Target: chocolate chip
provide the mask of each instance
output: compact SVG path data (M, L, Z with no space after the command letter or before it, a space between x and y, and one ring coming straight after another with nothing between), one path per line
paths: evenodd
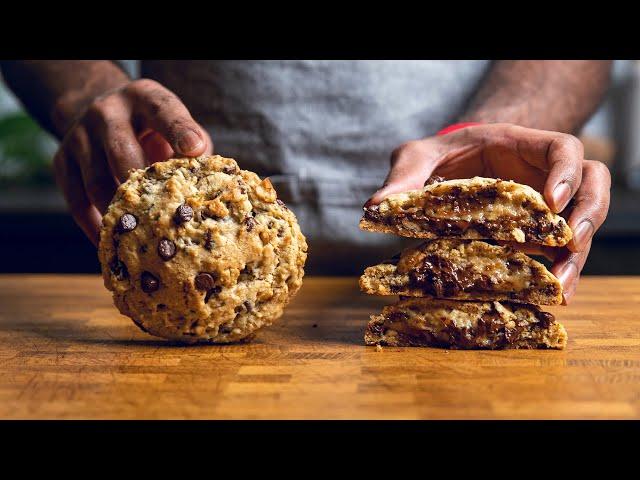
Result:
M231 324L224 324L219 327L219 333L226 334L231 333L233 329Z
M219 294L222 290L222 287L220 286L215 286L215 287L207 291L207 293L205 296L204 302L207 303L211 297L211 296Z
M210 274L205 272L201 272L196 276L194 281L196 288L200 290L204 290L208 291L215 287L215 281L214 277Z
M540 311L535 315L538 317L539 323L542 328L547 328L551 325L555 323L555 319L554 315L548 312Z
M445 180L443 177L434 175L434 176L429 177L425 182L424 185L425 186L433 184L438 183L445 181Z
M251 302L247 301L246 300L243 304L247 312L252 312L253 310L253 308Z
M251 217L247 217L244 219L244 223L247 231L250 232L252 231L256 224L255 219Z
M222 171L224 173L230 175L237 173L237 168L234 166L225 166Z
M159 256L165 261L169 260L175 256L176 252L176 248L175 243L167 239L163 239L159 242L157 251Z
M178 224L182 224L190 221L193 217L194 213L193 209L189 206L185 204L179 206L176 210L174 217L174 221Z
M391 311L387 316L387 320L392 323L396 322L401 323L407 322L409 319L409 314L408 316L405 312L395 311Z
M115 276L117 280L121 281L128 278L128 271L126 265L122 262L116 257L109 263L109 267L113 275Z
M498 191L496 187L487 187L486 189L482 189L480 190L475 194L479 196L479 197L492 200L497 198L498 194Z
M285 203L281 200L280 199L276 199L275 202L282 207L286 209L288 209L288 208Z
M137 227L137 222L136 217L128 213L124 213L120 218L118 224L118 230L122 233L128 232L133 230Z
M141 286L142 290L146 293L151 293L159 289L159 282L157 278L152 274L150 272L144 271L141 276Z
M204 246L206 250L210 251L214 249L215 247L215 242L212 238L212 234L211 231L207 231L205 235L205 239Z

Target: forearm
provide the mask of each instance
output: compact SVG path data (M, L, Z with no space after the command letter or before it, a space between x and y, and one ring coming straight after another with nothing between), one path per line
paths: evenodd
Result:
M460 121L493 122L506 122L532 128L570 133L576 133L595 110L608 86L611 67L611 61L528 61L497 61L493 67L465 113L460 117Z
M5 81L21 101L27 110L44 128L60 139L75 120L94 98L129 82L127 74L111 61L92 61L72 60L70 61L4 61L0 63Z

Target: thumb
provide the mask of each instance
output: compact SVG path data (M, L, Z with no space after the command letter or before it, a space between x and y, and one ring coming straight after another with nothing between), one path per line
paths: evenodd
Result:
M144 152L147 163L150 165L156 162L159 162L167 160L176 156L177 154L171 146L158 132L151 130L146 130L139 138L139 142ZM213 154L213 143L209 134L203 128L201 131L205 141L205 148L201 153L209 155Z
M437 165L436 156L431 147L424 141L414 141L403 145L395 150L391 156L391 167L382 187L366 202L365 207L372 205L379 204L383 199L392 194L422 188L425 182L431 175Z

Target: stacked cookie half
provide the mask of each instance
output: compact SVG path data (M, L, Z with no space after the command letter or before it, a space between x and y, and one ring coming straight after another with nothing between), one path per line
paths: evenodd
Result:
M565 246L573 235L564 219L552 213L541 195L530 187L513 182L480 177L448 181L435 177L422 189L389 196L378 205L366 206L359 226L363 230L396 234L406 237L427 239L420 245L407 249L389 261L367 268L359 281L363 292L375 295L400 295L400 301L384 308L381 314L371 316L364 340L368 345L410 346L436 346L467 349L478 348L565 348L567 340L566 331L551 313L542 311L538 305L557 305L562 303L562 287L558 280L544 265L509 245L509 243L524 243L555 247Z

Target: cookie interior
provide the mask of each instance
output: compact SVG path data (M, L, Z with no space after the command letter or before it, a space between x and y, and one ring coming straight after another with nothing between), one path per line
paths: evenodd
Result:
M563 326L557 322L552 314L541 311L537 306L500 302L468 302L448 300L431 300L419 298L404 298L395 304L384 308L381 315L372 316L365 334L366 345L407 346L429 346L462 349L546 348L561 349L565 348L568 337Z
M472 239L490 239L534 243L555 246L564 246L571 238L571 232L564 219L552 213L540 194L528 186L505 180L476 177L469 179L435 182L421 189L388 196L378 205L366 206L359 226L365 230L396 234L407 237L424 238L450 237Z
M361 289L367 294L447 298L475 300L508 300L541 305L562 304L562 288L557 278L549 272L543 264L508 246L493 245L480 240L438 239L425 242L418 246L404 250L396 259L367 268L360 280Z

